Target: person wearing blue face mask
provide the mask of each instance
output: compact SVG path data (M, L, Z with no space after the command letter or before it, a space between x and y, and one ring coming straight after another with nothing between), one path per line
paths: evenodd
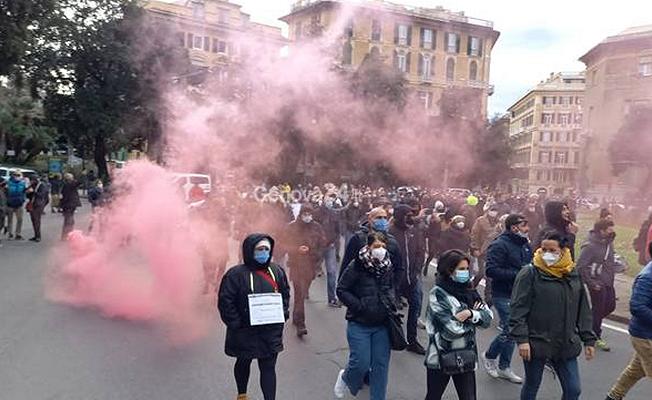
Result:
M437 268L438 272L437 285L430 291L426 316L426 328L429 338L429 343L427 347L425 364L427 368L427 389L426 400L440 400L452 377L459 400L473 400L477 399L475 371L477 362L476 327L488 328L493 318L493 312L482 300L477 291L473 288L469 269L470 259L468 255L460 250L454 249L441 253Z
M252 360L257 359L260 372L261 389L265 400L274 400L276 393L276 373L275 368L278 355L283 349L283 337L284 323L289 317L290 288L284 268L272 262L274 242L271 236L263 234L251 234L244 241L242 247L243 264L230 268L222 279L218 295L218 309L222 320L227 326L225 353L229 356L236 358L234 373L238 394L237 400L246 400L248 383ZM270 308L265 308L265 314L261 315L260 306L261 302L256 299L264 299L267 304L272 303L278 309L271 309L271 315L277 318L269 318Z

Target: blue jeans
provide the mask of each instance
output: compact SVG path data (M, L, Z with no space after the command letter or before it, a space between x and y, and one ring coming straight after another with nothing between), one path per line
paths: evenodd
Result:
M494 306L498 313L500 321L499 324L502 329L501 333L494 339L486 353L486 357L489 359L494 360L499 356L499 368L502 369L510 368L512 356L515 347L515 343L509 335L510 303L510 299L508 298L495 297L493 300Z
M386 326L367 326L348 320L347 327L347 338L350 353L348 363L343 378L353 396L357 395L362 386L365 375L369 373L370 399L377 400L385 400L391 351L388 332Z
M418 280L412 283L406 290L406 295L408 302L409 309L408 310L408 316L406 324L407 342L412 343L417 342L417 322L421 312L423 296L421 282Z
M326 249L324 255L324 259L327 275L327 293L329 302L333 302L337 300L336 293L337 280L339 272L339 270L336 258L336 249L335 244L330 244Z
M562 400L579 400L581 393L581 386L577 358L573 358L566 360L562 360L550 361L550 364L554 369L559 379L562 389ZM540 386L545 365L546 360L542 359L534 359L530 361L524 361L525 373L525 379L521 393L520 400L535 400Z

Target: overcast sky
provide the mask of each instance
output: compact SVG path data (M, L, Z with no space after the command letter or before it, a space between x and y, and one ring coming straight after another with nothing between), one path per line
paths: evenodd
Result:
M552 72L561 71L579 71L585 68L577 59L606 37L620 32L631 26L652 25L652 0L631 0L609 1L587 0L550 0L544 1L504 0L392 0L397 3L428 7L442 6L453 11L464 11L467 16L494 21L494 28L502 33L492 53L491 72L491 81L495 86L495 92L489 102L489 114L503 112L529 89ZM277 21L279 17L288 13L293 2L288 0L230 0L243 6L243 11L251 15L252 20L284 27L284 23Z

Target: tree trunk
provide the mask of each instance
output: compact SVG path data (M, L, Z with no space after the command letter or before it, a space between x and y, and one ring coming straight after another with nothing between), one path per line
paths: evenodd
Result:
M106 145L103 137L97 136L95 139L94 160L98 168L98 177L104 181L108 181L109 177L107 164L106 157Z

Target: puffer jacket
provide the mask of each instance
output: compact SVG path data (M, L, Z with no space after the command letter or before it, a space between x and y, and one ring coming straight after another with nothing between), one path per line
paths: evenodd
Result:
M652 340L652 261L638 274L634 282L630 302L630 309L632 316L629 327L630 334L635 337Z
M337 287L337 296L347 308L346 319L368 326L380 326L385 323L389 314L386 306L395 305L395 298L393 284L393 272L391 268L379 279L363 267L363 262L357 256L344 270L339 279Z
M286 274L283 268L273 263L261 265L256 262L253 255L255 245L263 239L268 239L271 244L273 255L274 241L270 236L262 234L252 234L245 239L242 247L244 263L228 270L222 279L218 296L218 309L222 320L227 326L225 346L225 352L228 356L249 359L267 358L283 351L283 334L284 324L275 324L251 326L250 321L248 295L254 293L270 293L274 291L273 287L262 277L256 273L257 270L272 271L274 279L278 286L278 292L282 295L285 317L287 321L289 313L290 290ZM253 293L250 287L253 280Z
M517 275L523 266L530 264L532 260L532 252L528 240L509 231L505 231L491 243L487 251L486 266L486 275L492 279L492 293L494 297L505 298L510 298L512 292L512 288Z
M512 295L509 326L509 333L518 344L530 343L533 358L540 359L565 360L579 356L582 350L582 342L586 346L593 346L597 338L592 329L592 317L589 300L579 273L575 268L567 277L557 278L541 271L533 265L528 265L520 271L515 281Z
M430 292L428 305L426 313L426 328L429 338L425 362L426 368L435 369L440 369L439 354L449 350L473 349L477 355L475 332L477 327L486 328L490 326L493 316L491 309L485 304L481 309L472 311L473 316L464 322L460 322L454 317L458 313L469 308L466 304L462 303L456 298L449 294L442 288L435 286Z

